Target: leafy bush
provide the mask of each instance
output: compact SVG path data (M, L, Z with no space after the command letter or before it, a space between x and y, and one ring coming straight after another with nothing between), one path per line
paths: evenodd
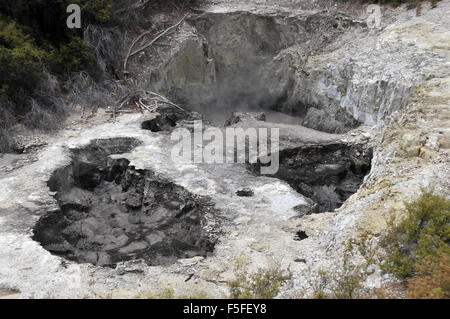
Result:
M388 251L388 255L383 262L379 263L379 255L375 246L369 244L369 235L364 236L357 247L360 255L364 258L358 265L351 262L352 257L356 252L353 242L349 240L338 268L332 272L326 271L319 272L319 278L311 284L315 292L314 297L319 299L328 298L348 299L363 298L397 298L405 296L411 298L450 298L450 201L429 192L423 191L420 197L413 201L405 204L404 218L396 225L392 218L388 223L388 233L381 239L381 244ZM371 273L369 266L378 264L384 270L390 272L403 281L403 286L394 284L376 289L366 291L363 287L363 283Z
M388 252L386 260L381 265L384 270L390 272L403 281L407 288L407 295L412 298L450 298L450 201L440 196L435 195L431 192L423 191L420 197L410 203L406 203L405 216L397 226L391 219L389 223L389 231L382 241Z
M20 122L31 128L50 129L58 127L65 112L64 103L57 96L61 96L59 90L42 90L51 84L46 77L46 69L58 76L56 84L60 81L71 82L75 74L85 73L95 80L111 83L118 78L121 65L120 50L127 37L120 28L126 24L128 30L130 24L137 27L141 20L147 20L147 8L169 3L167 1L159 0L144 3L137 0L0 0L0 109L4 107L3 101L9 101L12 106L7 109L8 113L13 116L15 122ZM112 85L104 83L90 87L86 99L89 105L100 106L111 105L111 95L108 91ZM69 29L66 25L68 14L65 10L69 4L79 4L82 10L82 29ZM9 128L2 127L1 150L10 149L11 139L7 132ZM185 9L189 1L171 0L182 4ZM68 91L72 91L77 89L74 84ZM138 10L139 14L130 15L130 13ZM115 88L117 92L123 88Z
M114 0L49 0L45 1L39 0L1 0L0 5L0 20L1 24L0 47L3 60L11 68L16 71L16 79L23 83L23 88L28 90L35 81L36 77L25 77L22 70L29 70L34 75L39 69L40 62L46 62L49 66L50 70L59 74L64 74L83 70L88 71L94 71L95 61L86 43L81 39L83 35L81 30L69 30L66 25L67 14L66 9L69 4L79 4L82 9L83 24L100 24L108 22L112 17ZM8 49L15 50L14 55L10 52L3 52ZM17 71L18 65L23 65Z
M79 71L88 70L92 71L95 67L95 60L86 43L79 37L75 36L67 43L61 44L60 48L53 51L49 58L48 62L51 70L58 74L67 74L71 72L75 72Z
M89 0L91 1L83 0L66 0L65 3L66 6L73 3L79 4L82 9L86 13L90 14L96 20L99 22L109 22L112 17L113 11L112 13L113 5L114 1L110 0Z
M430 263L430 258L438 258L441 254L450 256L450 202L444 198L425 191L424 190L420 197L411 203L405 203L405 217L398 225L394 225L392 221L390 223L390 229L383 242L389 251L388 257L383 264L383 269L393 273L399 278L404 279L416 275L423 266Z
M19 88L29 91L36 86L42 75L40 71L42 61L44 56L44 52L35 46L34 42L19 28L15 22L0 16L0 99L5 99L8 97L14 96Z

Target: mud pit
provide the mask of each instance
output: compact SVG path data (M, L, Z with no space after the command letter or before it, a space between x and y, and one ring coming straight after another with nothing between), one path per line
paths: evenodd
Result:
M40 242L44 248L55 254L76 262L89 263L101 266L112 266L119 262L134 259L143 259L150 265L168 265L180 258L190 258L196 256L206 256L213 251L215 243L203 228L206 214L211 214L213 209L208 199L197 196L148 170L138 170L129 165L129 161L125 159L113 159L108 155L128 152L139 144L137 140L126 138L119 138L110 140L95 140L85 148L72 150L72 163L68 166L55 171L48 184L51 190L55 192L60 209L48 213L41 218L34 229L34 240Z
M367 148L365 144L357 144L331 143L333 144L315 145L308 145L295 148L285 149L280 152L280 168L274 177L284 180L295 190L309 199L308 205L297 206L296 209L300 215L330 211L340 207L350 196L357 192L363 182L365 176L370 172L373 153L372 149ZM260 171L260 164L250 165L249 169L256 173Z

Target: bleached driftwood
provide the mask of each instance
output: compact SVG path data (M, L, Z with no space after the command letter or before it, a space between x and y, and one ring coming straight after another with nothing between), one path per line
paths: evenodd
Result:
M158 102L169 105L183 112L187 113L187 111L167 98L161 95L151 91L141 90L136 90L126 94L117 102L112 111L113 115L122 111L122 110L126 105L135 104L138 108L152 112L156 110L158 106ZM155 108L143 102L148 101L155 102Z

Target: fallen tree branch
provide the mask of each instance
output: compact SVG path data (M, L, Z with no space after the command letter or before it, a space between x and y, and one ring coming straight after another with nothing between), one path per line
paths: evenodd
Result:
M147 34L150 32L148 31L147 31L142 34L136 39L133 42L125 58L124 63L124 71L126 71L129 58L146 49L152 45L162 37L170 32L175 29L184 22L184 21L190 14L188 13L176 24L168 28L155 37L154 39L147 44L140 48L132 52L131 52L135 44Z
M152 112L157 108L153 108L149 105L147 105L142 101L141 97L138 102L139 102L140 106L144 109L149 110L147 111Z
M160 95L154 92L148 91L149 94L152 95L159 97L162 101L159 101L168 104L186 113L188 113L188 112L176 104L172 102L163 96Z
M161 95L151 91L139 90L135 90L137 91L130 92L126 94L118 101L113 109L113 114L120 111L125 105L135 103L140 108L152 112L156 109L150 106L145 104L143 100L155 101L157 106L157 101L174 107L183 112L188 113L188 112L178 105L174 103L165 97Z

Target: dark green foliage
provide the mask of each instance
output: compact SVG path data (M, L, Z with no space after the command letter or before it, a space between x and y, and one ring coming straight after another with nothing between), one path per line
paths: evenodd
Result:
M418 269L422 268L422 266L430 263L430 259L437 258L443 255L450 256L450 202L444 198L433 194L429 192L424 191L420 197L411 203L405 203L406 207L405 212L406 216L398 225L394 225L391 221L390 230L383 241L389 252L387 259L382 266L384 270L391 272L401 279L406 279L418 274Z
M88 70L93 71L96 65L94 57L84 41L79 36L75 36L67 43L61 44L59 48L54 50L50 55L48 59L48 63L51 71L57 74L66 74L72 72Z
M35 39L41 44L46 41L55 44L65 41L70 37L66 25L66 21L68 14L66 11L67 6L71 4L79 4L82 9L82 18L87 23L107 23L111 17L114 0L2 0L0 3L0 11L6 16L10 17L22 25L27 26Z
M41 63L44 56L44 52L36 46L30 37L24 34L15 22L0 16L0 99L5 99L8 97L14 96L18 89L30 90L35 87L39 80L41 75Z
M66 27L67 14L66 9L69 4L76 3L82 7L83 17L83 23L106 23L110 20L113 4L113 0L1 0L0 5L0 79L2 79L0 83L1 93L12 96L18 86L27 91L31 90L39 79L39 71L42 63L47 64L52 71L62 75L69 72L84 70L91 72L95 70L95 61L87 46L81 38L81 30L71 30Z

